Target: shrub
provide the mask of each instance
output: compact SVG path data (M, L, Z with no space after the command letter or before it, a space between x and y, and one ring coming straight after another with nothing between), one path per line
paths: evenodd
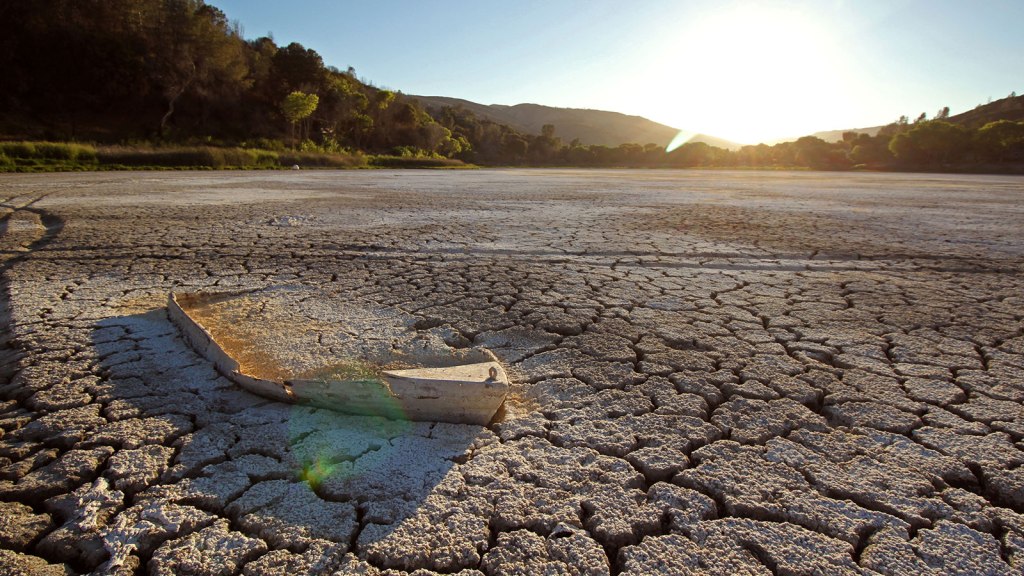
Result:
M116 146L106 146L98 148L88 145L73 143L30 142L1 142L0 147L0 168L37 171L98 168L103 169L171 168L212 169L237 168L274 168L296 164L305 167L349 168L366 166L366 157L361 153L329 153L318 151L281 153L269 150L234 147L195 146L155 147L138 143Z
M145 149L122 147L108 147L97 152L103 166L188 168L273 168L279 166L279 155L273 151L236 148L195 147ZM288 160L289 164L300 163L307 165L316 165L312 160L305 158L300 161L293 159Z
M20 141L22 142L0 142L0 154L7 159L2 165L14 165L35 171L40 170L82 169L84 164L95 164L97 160L95 149L91 146L82 144L72 143L38 142Z
M277 166L277 155L272 152L239 148L207 148L210 158L210 166L216 168L238 168L271 167Z
M278 154L272 151L264 150L253 150L254 158L254 165L257 167L274 167L279 166Z
M298 165L304 167L352 168L366 165L365 156L359 155L327 154L300 152L292 152L290 153L284 153L279 155L280 164L285 167L293 165Z
M68 144L45 142L39 142L34 145L37 157L58 160L65 160L69 161L74 159L75 154L75 150Z
M97 155L101 164L118 164L130 167L150 167L154 166L173 167L216 167L218 162L223 166L223 159L218 160L210 148L145 149L135 149L119 147L112 147L98 151Z
M35 146L30 142L4 142L0 144L0 152L11 158L32 158L36 156Z
M445 168L464 167L467 165L462 160L443 158L421 157L409 157L382 155L371 157L370 165L377 167L402 168Z
M34 144L36 157L45 159L82 162L95 162L96 158L96 150L91 146L74 143L63 143L39 142Z
M416 158L425 157L425 152L416 147L411 146L397 146L392 149L392 155L403 158Z
M93 146L80 144L69 144L73 151L73 158L77 161L83 163L88 163L92 164L96 163L98 159L96 150Z

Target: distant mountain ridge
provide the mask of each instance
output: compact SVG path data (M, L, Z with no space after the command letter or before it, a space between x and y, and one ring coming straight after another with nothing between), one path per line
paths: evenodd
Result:
M847 132L851 132L867 134L874 137L884 126L875 126L875 127L846 129L816 132L810 135L828 142L838 142L843 140L843 134ZM796 138L791 139L795 142Z
M567 144L577 138L583 145L599 145L614 147L627 143L646 144L653 143L663 147L670 143L680 130L642 117L607 111L586 109L561 108L528 103L513 105L487 105L453 97L408 95L428 108L460 107L471 112L478 117L504 124L522 133L539 134L545 124L555 125L555 135ZM690 140L733 150L740 148L739 144L708 135L698 134Z

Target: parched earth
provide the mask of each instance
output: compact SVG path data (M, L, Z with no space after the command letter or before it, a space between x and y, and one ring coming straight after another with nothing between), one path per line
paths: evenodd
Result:
M1020 574L1024 564L1024 178L983 176L667 171L486 170L467 172L134 173L0 176L0 315L0 573L6 574L571 574ZM164 311L168 292L295 287L406 321L405 328L441 338L452 347L487 346L501 358L513 381L513 395L488 427L401 421L279 404L241 391L186 345Z

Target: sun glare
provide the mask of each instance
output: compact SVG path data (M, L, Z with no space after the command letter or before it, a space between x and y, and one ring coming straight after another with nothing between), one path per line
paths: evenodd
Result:
M843 106L849 95L844 89L845 66L834 47L834 38L822 22L798 10L757 5L723 9L683 23L663 48L662 56L646 71L649 82L658 87L653 108L659 111L656 120L696 133L703 133L745 144L751 144L830 128L837 106Z

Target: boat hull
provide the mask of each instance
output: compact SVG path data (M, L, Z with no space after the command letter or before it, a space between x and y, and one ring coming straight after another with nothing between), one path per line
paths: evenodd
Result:
M409 355L421 367L399 370L382 370L379 374L369 378L338 380L330 377L304 378L300 377L275 379L254 376L216 340L209 330L188 312L189 307L204 298L225 297L224 294L211 295L170 293L167 306L169 319L176 325L191 348L211 362L218 372L248 391L281 402L308 404L350 414L379 416L388 418L484 425L488 424L504 400L509 388L507 374L492 353L484 349L459 350L456 356L440 357L426 353Z

